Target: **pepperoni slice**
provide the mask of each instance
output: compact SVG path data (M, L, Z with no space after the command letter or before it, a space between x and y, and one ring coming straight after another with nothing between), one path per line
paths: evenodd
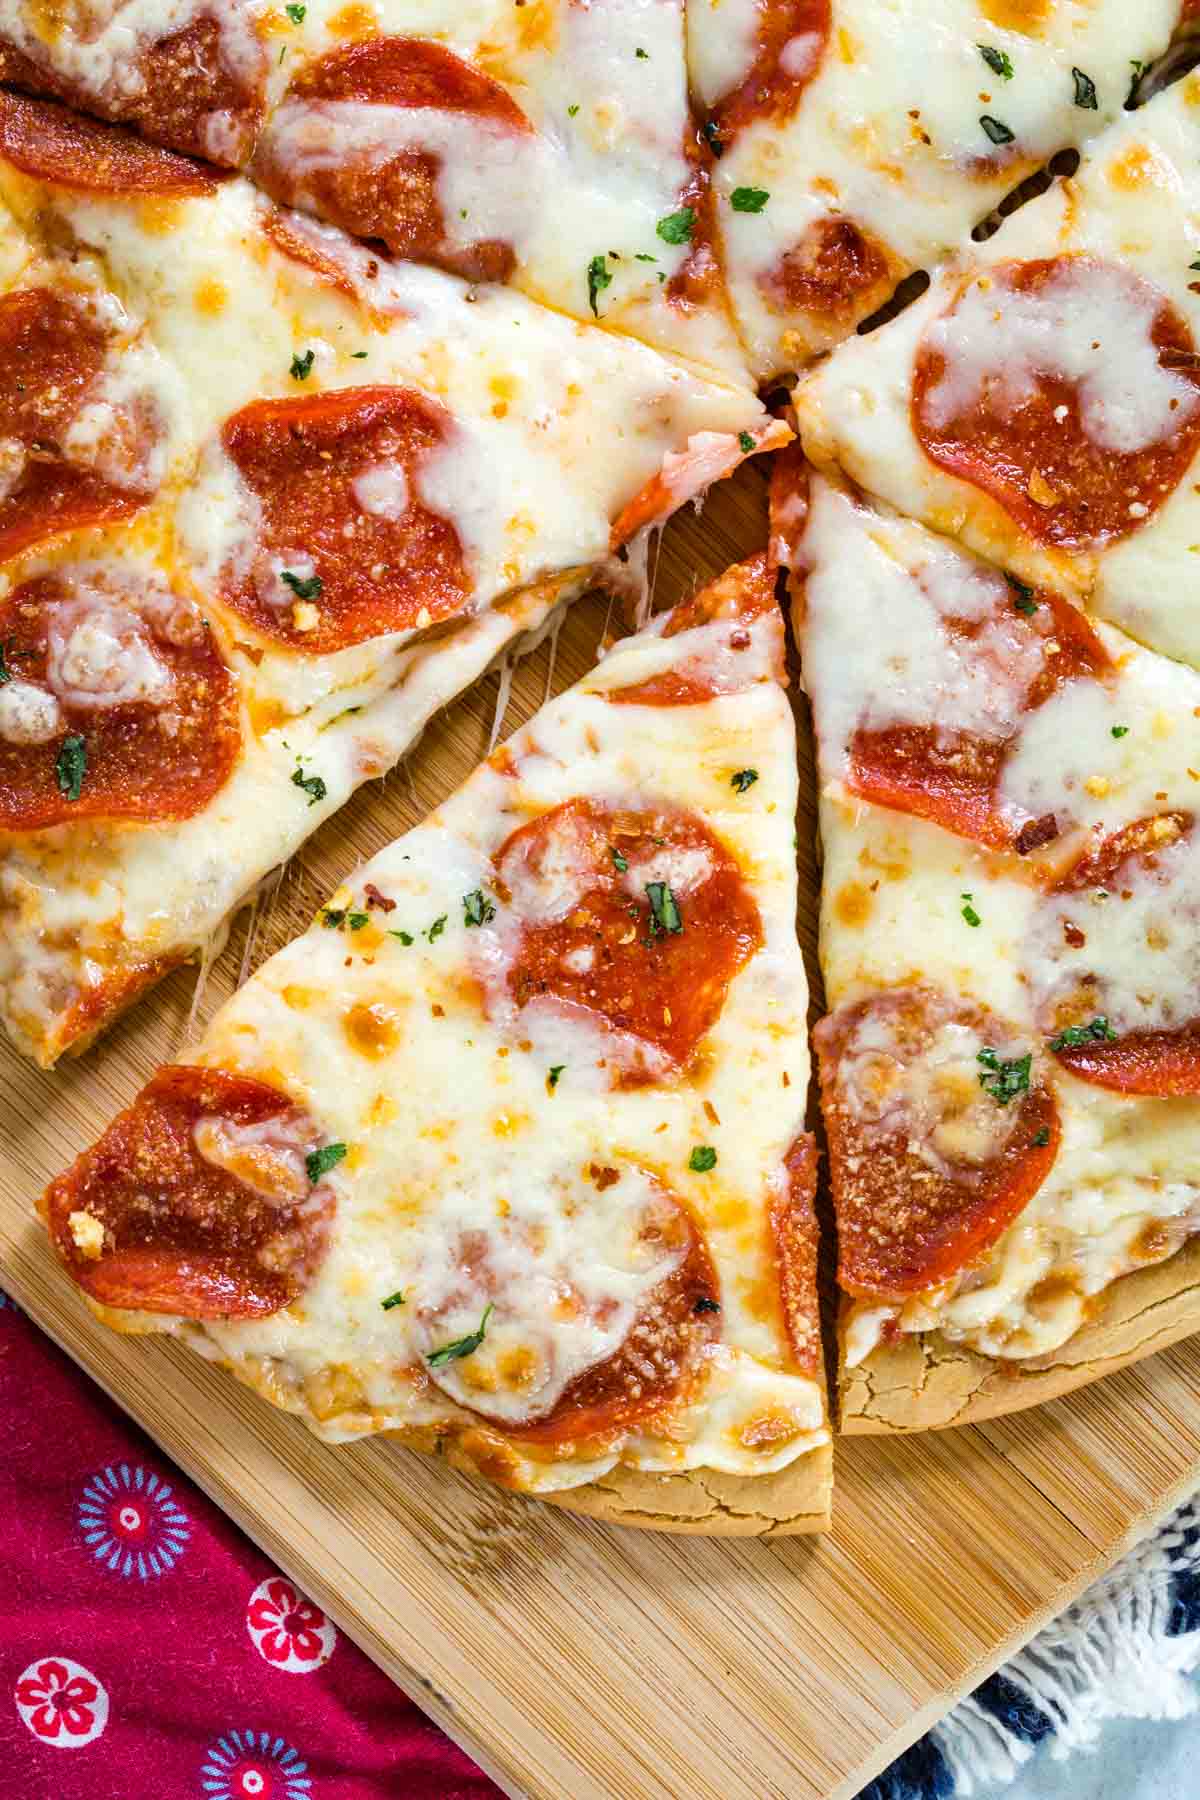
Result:
M118 59L122 67L109 78L75 80L53 68L53 51L44 58L31 56L0 36L0 79L36 94L48 95L114 123L132 126L154 143L236 169L248 153L263 110L267 67L266 51L243 9L200 6L191 20L176 32L123 45Z
M152 820L183 819L203 809L228 777L240 748L237 687L198 608L155 579L142 584L82 565L29 580L0 602L0 827L27 831L94 817Z
M638 1425L645 1426L679 1399L697 1373L702 1347L720 1336L719 1288L716 1273L702 1236L681 1201L663 1189L659 1208L647 1221L646 1230L655 1242L679 1244L684 1252L676 1270L650 1293L617 1352L571 1380L552 1409L540 1420L505 1427L514 1438L543 1445L556 1445L607 1438Z
M221 178L198 162L151 144L122 128L87 118L51 102L30 100L14 93L0 93L0 157L35 179L69 189L116 195L203 195L215 192Z
M796 111L804 92L820 68L832 29L832 0L757 0L753 60L744 78L712 107L705 135L714 148L726 148L742 129L759 120L782 127Z
M471 590L455 525L422 502L419 483L422 469L437 452L452 454L455 426L449 414L423 395L406 388L368 387L253 403L228 419L221 434L224 448L261 507L257 553L249 570L228 569L220 595L225 603L265 634L292 648L320 655L390 632L425 626L458 611Z
M892 990L843 1007L819 1024L814 1035L838 1229L840 1285L853 1295L892 1300L924 1291L959 1273L989 1250L1045 1181L1057 1153L1061 1130L1054 1095L1032 1063L1032 1046L991 1014L927 988Z
M72 1276L87 1295L108 1306L206 1319L266 1317L288 1304L309 1285L325 1252L336 1203L328 1180L310 1181L305 1159L321 1143L316 1125L284 1092L261 1081L219 1069L170 1066L160 1070L98 1142L48 1188L43 1205L52 1240Z
M948 311L928 329L915 358L911 406L913 429L926 455L936 464L992 496L1037 542L1076 552L1122 539L1137 530L1167 501L1200 447L1200 369L1188 323L1165 295L1131 272L1084 255L1001 264L969 283Z
M1194 929L1186 922L1190 896L1187 868L1176 861L1194 827L1194 814L1173 809L1129 823L1077 858L1049 890L1059 904L1052 905L1042 928L1051 971L1064 966L1065 982L1056 983L1046 1007L1050 1046L1060 1063L1079 1079L1110 1090L1133 1095L1168 1097L1200 1095L1200 1004L1195 1017L1152 1028L1122 1028L1142 1010L1143 1000L1110 984L1104 973L1117 933L1115 968L1128 966L1120 947L1132 935L1153 945L1153 957L1172 954L1188 973L1194 958ZM1153 995L1160 984L1143 953L1139 966ZM1160 904L1151 912L1137 906L1139 896L1156 896ZM1124 909L1132 904L1135 916L1126 924Z
M820 1371L821 1343L817 1291L819 1237L814 1204L818 1161L813 1135L804 1133L794 1141L785 1160L787 1186L770 1211L769 1224L785 1321L796 1369L816 1379Z
M0 296L0 560L73 529L121 520L138 511L154 492L156 455L162 433L158 410L149 391L105 393L106 361L116 336L97 316L85 295L32 287ZM83 431L76 442L71 437L83 411L93 401L105 406L104 431Z
M752 676L742 676L738 659L752 644L748 621L775 609L774 572L763 553L725 572L716 581L678 605L668 616L662 634L665 639L710 623L728 620L731 627L696 656L629 687L605 690L605 696L611 703L668 706L702 704L722 694L740 690Z
M834 323L844 322L846 326L881 305L893 290L901 272L879 241L848 217L836 216L815 219L799 240L756 277L760 293L770 310L787 317L802 311Z
M515 830L495 858L499 890L508 897L496 921L505 992L490 994L491 1010L545 1008L591 1025L610 1041L609 1063L625 1086L681 1077L721 1012L730 982L762 944L761 918L733 857L709 829L692 815L671 811L626 811L577 798Z
M1022 673L1012 699L1012 729L988 738L956 728L950 719L930 724L898 724L879 729L857 728L851 741L848 786L876 804L924 818L953 833L992 848L1016 848L1020 854L1046 840L1047 820L1023 819L1011 806L1000 808L998 792L1005 761L1024 720L1066 682L1075 679L1102 679L1112 671L1111 658L1080 610L1055 593L1020 587L998 597L996 610L986 619L943 616L946 632L965 646L977 645L981 668L995 655L990 642L997 618L1005 617L1007 648L1015 648L1014 668L1034 660L1033 673ZM1011 687L1009 673L998 667L999 678Z
M307 66L293 82L256 151L252 169L257 180L277 202L305 208L357 235L382 241L394 255L434 264L471 281L507 281L517 261L511 242L495 237L476 238L462 212L488 214L480 192L478 207L460 203L448 219L443 176L457 158L472 168L478 159L505 185L520 178L512 157L513 143L533 138L533 126L502 86L440 44L410 37L374 37L337 49Z

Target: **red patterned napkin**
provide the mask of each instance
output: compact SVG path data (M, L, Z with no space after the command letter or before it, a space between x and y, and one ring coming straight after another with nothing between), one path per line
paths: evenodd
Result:
M221 1515L84 1376L0 1294L0 1756L4 1793L18 1800L452 1800L493 1800L499 1791Z

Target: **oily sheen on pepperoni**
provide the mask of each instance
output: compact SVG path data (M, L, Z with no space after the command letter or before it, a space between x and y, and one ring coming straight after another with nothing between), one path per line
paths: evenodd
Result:
M880 242L851 219L841 216L815 219L800 239L755 278L763 299L773 311L786 317L802 311L827 320L850 322L882 303L894 289L899 271Z
M144 506L153 490L147 466L161 427L150 397L137 395L115 402L102 447L107 473L102 473L66 441L72 421L98 390L113 337L81 297L44 288L18 289L0 298L0 558L6 558L65 532L127 518Z
M752 645L747 623L775 606L774 573L764 552L723 573L721 577L678 605L668 616L662 634L665 639L716 621L729 620L729 633L722 644L706 646L706 653L625 688L604 690L609 703L666 706L701 704L730 688L719 676L720 656L725 648L736 655Z
M32 100L14 93L0 93L0 156L33 178L67 189L118 195L200 195L215 192L221 177L196 161L149 143L125 129L88 118L52 102Z
M434 622L458 611L469 591L461 542L453 523L428 508L418 496L421 465L434 453L452 445L455 426L449 414L425 396L405 388L367 387L327 392L303 398L254 402L226 421L221 434L224 448L261 508L258 551L249 570L228 572L220 594L225 603L265 634L294 649L321 655L386 633ZM384 507L363 505L361 479L378 471L396 481L400 496ZM282 580L285 572L309 587L308 613L298 611L296 585Z
M1196 1017L1173 1028L1130 1031L1052 1046L1056 1058L1071 1074L1096 1086L1131 1095L1168 1098L1200 1095L1200 1000ZM1101 888L1109 893L1105 907L1119 909L1139 875L1152 878L1160 856L1195 828L1195 816L1181 809L1141 818L1115 832L1080 857L1057 881L1050 896L1083 895ZM1067 1024L1087 1025L1094 1016L1103 1016L1104 996L1088 992L1086 983L1069 1015L1055 1019L1055 1035Z
M760 915L732 855L696 816L682 812L616 809L588 800L572 800L517 829L502 846L495 863L498 879L520 910L515 942L508 955L506 989L518 1009L545 998L579 1010L604 1027L629 1037L654 1054L622 1070L624 1085L644 1085L663 1062L675 1077L686 1070L704 1037L720 1016L728 986L762 943ZM642 872L690 857L703 859L707 873L676 900L682 929L667 932L655 926ZM571 885L570 905L561 915L542 919L524 899L565 878Z
M1081 409L1084 382L1066 377L1054 367L1050 350L1029 391L1014 400L1006 388L1006 368L1014 356L1004 317L1025 298L1063 306L1062 331L1079 332L1070 301L1084 302L1090 289L1119 293L1131 310L1151 314L1149 337L1159 369L1173 371L1183 390L1200 391L1200 372L1188 323L1168 299L1134 274L1081 255L1003 264L987 271L985 299L996 344L974 402L942 419L938 396L949 372L947 356L927 331L915 357L911 401L912 428L925 454L938 466L989 494L1037 541L1069 552L1092 548L1130 536L1164 504L1181 480L1200 443L1200 407L1192 406L1175 426L1142 447L1125 450L1089 435ZM1121 341L1114 331L1114 342L1095 341L1094 379L1121 355ZM962 293L932 336L980 297L974 283Z
M709 142L715 138L723 149L745 126L760 120L781 126L795 113L804 91L817 72L824 57L832 26L832 0L757 0L753 60L743 79L719 100L710 113Z
M514 1439L545 1445L592 1442L649 1422L679 1398L694 1376L702 1347L720 1336L719 1283L704 1240L683 1203L660 1188L661 1203L645 1226L668 1248L683 1248L683 1257L675 1271L649 1294L619 1349L612 1356L586 1370L568 1384L550 1411L542 1419L504 1427Z
M496 134L532 136L531 123L502 86L440 44L410 37L374 37L333 51L305 67L293 83L255 153L253 171L260 184L280 203L307 207L325 219L363 237L382 241L393 255L435 264L470 281L506 281L516 264L512 244L488 237L466 244L449 235L438 186L443 160L440 147L358 148L351 132L339 135L334 107L352 103L361 122L372 108L440 111L460 123L479 122ZM386 146L386 113L381 111L381 142ZM310 145L321 137L322 154L315 156Z
M226 11L229 27L224 31L215 10L200 5L193 18L176 31L148 41L136 41L126 59L125 79L103 82L73 79L54 70L51 58L36 60L5 40L0 26L0 79L34 94L47 95L109 121L133 127L152 142L232 169L248 154L264 106L267 55L250 22L233 9Z
M203 809L229 776L241 742L236 686L201 615L191 603L167 592L95 577L55 573L22 584L0 603L0 633L6 678L0 685L0 829L33 830L94 817L148 821L188 818ZM156 686L145 696L124 697L114 671L95 668L94 658L126 653L151 670ZM93 658L88 670L72 673L76 661ZM77 795L71 797L73 763L78 762Z
M1005 760L1019 730L1019 720L1008 738L976 736L953 725L953 695L949 695L946 718L932 724L898 724L879 729L857 728L850 743L848 786L872 802L928 820L957 835L994 848L1014 848L1024 852L1058 833L1054 822L1017 817L1011 808L1001 811L997 796ZM1076 679L1102 679L1112 668L1108 653L1080 610L1048 589L1027 590L1027 599L1016 588L1000 602L1011 611L1009 630L1041 646L1041 666L1025 689L1020 708L1022 715L1035 711L1065 682ZM967 644L980 636L989 621L950 618L943 622L947 631ZM1036 608L1031 615L1016 608L1017 598Z
M48 1188L43 1204L51 1236L71 1275L90 1297L108 1306L206 1319L266 1317L286 1305L308 1286L324 1254L336 1200L327 1181L310 1184L303 1160L321 1141L314 1122L280 1090L255 1079L219 1069L171 1066L161 1069L97 1142ZM225 1143L220 1161L202 1152ZM102 1226L103 1244L89 1242Z
M1053 1095L1035 1070L1028 1088L1001 1104L980 1083L979 1049L991 1049L1004 1061L1016 1060L1020 1047L1011 1029L990 1014L928 988L892 990L843 1007L821 1022L814 1035L838 1232L838 1278L842 1287L856 1296L890 1300L921 1292L957 1274L986 1252L1020 1213L1047 1176L1057 1152L1061 1128Z

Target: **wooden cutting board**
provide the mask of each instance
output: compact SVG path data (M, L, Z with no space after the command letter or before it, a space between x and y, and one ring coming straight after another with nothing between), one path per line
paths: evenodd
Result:
M775 1542L674 1538L607 1527L484 1487L382 1441L329 1449L219 1373L163 1342L120 1339L95 1324L55 1266L30 1211L42 1187L186 1040L191 1012L202 1023L240 975L301 928L344 872L416 821L457 784L486 750L498 686L493 677L434 723L404 769L365 791L296 858L249 930L245 915L194 1001L195 973L177 973L84 1059L43 1076L0 1049L0 1283L144 1426L164 1449L511 1793L555 1800L810 1800L849 1797L1200 1480L1200 1341L1192 1340L1051 1406L974 1428L907 1439L851 1439L839 1448L834 1532L826 1539ZM657 600L664 602L763 542L763 478L751 469L667 533L658 563ZM548 646L515 671L508 730L589 666L606 618L604 602L589 599L574 609L552 657ZM802 936L811 954L815 913L811 795L802 807Z

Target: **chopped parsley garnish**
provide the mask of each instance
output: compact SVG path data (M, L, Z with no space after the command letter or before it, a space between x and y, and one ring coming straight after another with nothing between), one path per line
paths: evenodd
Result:
M323 580L315 574L310 577L302 577L289 570L281 570L280 579L295 594L298 599L310 601L320 598L323 588Z
M343 1160L347 1153L347 1146L343 1141L324 1145L308 1153L305 1159L305 1165L310 1183L315 1185L331 1169Z
M405 1295L402 1290L398 1290L390 1295L381 1302L382 1309L386 1311L405 1304Z
M689 1155L688 1168L694 1172L703 1173L711 1171L717 1163L717 1153L714 1147L706 1145L695 1145Z
M311 348L302 355L294 354L290 366L290 373L293 380L300 381L305 380L312 370L315 357L315 352Z
M635 253L635 260L647 263L656 263L659 259L651 253L642 252L640 253Z
M348 912L346 922L352 931L360 930L369 923L369 914L365 912Z
M359 350L351 353L352 359L366 359L368 355L367 350Z
M731 206L734 211L752 214L761 213L770 197L768 190L747 186L739 186L731 193Z
M1081 1046L1091 1042L1114 1041L1118 1034L1111 1026L1106 1016L1097 1015L1085 1025L1068 1027L1050 1040L1050 1047L1052 1051Z
M389 930L388 934L399 941L406 947L411 946L414 941L413 935L404 930L397 929L395 930Z
M1038 603L1034 598L1034 589L1011 574L1006 572L1005 578L1013 593L1012 602L1014 609L1026 616L1032 616L1038 609Z
M590 260L587 269L589 303L594 316L600 317L597 303L599 294L611 285L613 277L607 265L607 259L603 253L599 253Z
M691 241L695 221L695 210L690 207L684 207L678 211L662 218L656 224L656 234L666 243L676 245Z
M464 925L479 927L489 922L495 917L496 909L494 901L479 888L463 896L464 916Z
M563 1065L554 1065L549 1068L547 1079L549 1088L553 1091L557 1086L560 1078L566 1066L564 1063Z
M70 735L65 738L57 756L55 767L58 787L68 800L75 801L79 799L87 767L87 757L84 737L77 735Z
M635 52L636 58L643 60L649 60L649 53L643 47L636 47Z
M305 4L296 3L296 0L292 0L292 3L287 4L285 9L288 16L296 25L301 24L304 20L307 8Z
M724 145L720 137L718 128L714 120L708 119L704 124L702 128L704 136L715 157L720 157L724 150Z
M755 449L755 440L751 434L745 430L739 433L738 441L740 449L746 454L750 454Z
M301 762L298 758L296 767L291 776L292 784L305 791L309 798L309 806L315 805L327 797L327 784L321 776L315 774L305 775Z
M702 1295L695 1300L692 1309L693 1314L702 1314L717 1313L721 1310L719 1302L708 1296Z
M1049 1144L1050 1138L1049 1128L1043 1126L1037 1133L1031 1141L1031 1147L1045 1147Z
M739 793L745 793L758 779L758 771L753 768L747 768L735 772L730 779L731 786Z
M0 687L15 679L15 672L7 665L10 659L14 661L20 658L29 657L35 653L31 650L18 650L13 648L15 640L11 637L0 642Z
M1119 739L1128 734L1130 727L1123 725L1115 725L1111 727L1111 736L1115 739Z
M1010 58L1006 52L990 45L978 44L977 48L988 67L1003 80L1010 80L1013 76L1013 67Z
M666 882L657 881L646 884L646 891L651 909L650 928L651 940L661 935L681 933L683 929L681 914L670 886Z
M431 945L444 933L448 918L448 914L443 914L436 918L433 922L422 934Z
M986 1047L977 1052L977 1060L982 1066L979 1083L999 1105L1006 1106L1018 1095L1028 1091L1032 1056L1031 1052L1012 1060L1001 1060L992 1048Z
M480 1346L484 1339L489 1318L494 1310L494 1303L489 1303L485 1309L480 1321L479 1327L475 1331L432 1352L425 1358L431 1368L440 1368L451 1362L464 1358L474 1353Z
M973 895L968 892L963 892L961 898L963 902L962 911L962 917L969 926L978 927L981 923L981 918L973 904Z
M610 846L610 854L614 867L618 872L623 873L627 871L628 867L628 862L625 856L616 848Z
M340 929L346 919L346 909L324 908L321 913L322 922L325 927L331 929Z
M568 116L573 118L579 113L580 109L579 103L573 103L567 107Z
M1074 83L1074 103L1076 107L1091 110L1098 110L1097 90L1094 82L1084 71L1074 66L1071 71Z
M1013 142L1015 134L1005 123L991 115L982 115L979 122L984 132L991 142L996 145L1005 145Z

